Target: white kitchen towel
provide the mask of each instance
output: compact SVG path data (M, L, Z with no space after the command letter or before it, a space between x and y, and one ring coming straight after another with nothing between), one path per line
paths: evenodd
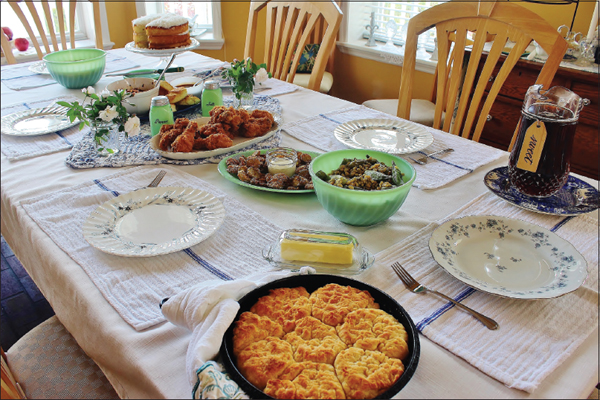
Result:
M29 158L71 149L75 144L81 140L86 133L90 131L90 128L86 126L80 132L78 124L74 126L58 132L35 136L15 136L2 134L0 138L1 152L11 161ZM56 101L74 101L79 100L73 96L60 97L60 98L35 101L10 105L1 109L1 115L2 117L15 113L31 109L47 107L56 103Z
M420 127L425 128L433 134L434 142L422 151L400 156L411 163L418 174L413 186L422 189L434 189L445 185L501 157L505 153L497 149L451 134L414 123ZM339 125L351 121L361 119L384 119L401 120L400 118L360 105L313 116L297 121L284 124L282 128L285 132L324 151L341 150L350 148L337 140L334 135L334 130ZM432 153L445 148L453 148L454 151L429 161L426 165L420 165L413 162L409 159Z
M215 187L200 179L171 167L164 167L168 172L159 187L175 186L200 189L215 195L223 204L227 213L220 228L204 241L185 250L169 254L151 257L123 257L105 253L89 245L82 235L82 227L86 219L97 207L121 193L126 193L146 185L157 175L159 169L151 167L137 167L21 202L27 213L55 243L83 268L107 300L117 311L125 321L139 331L164 321L158 305L162 299L172 296L200 282L216 279L229 281L259 272L273 271L273 267L262 257L262 250L277 239L282 230L240 202L225 194Z
M226 282L215 280L202 282L169 298L162 306L162 312L169 322L191 330L192 334L186 356L186 368L189 382L196 390L201 382L206 382L210 369L203 368L205 364L218 356L224 334L234 320L239 308L238 300L251 291L272 281L293 275L315 273L315 269L308 267L302 267L299 272L283 271L255 274L242 279Z
M562 364L598 325L598 221L590 216L564 217L533 213L516 207L487 192L443 220L428 225L404 240L375 255L375 266L361 275L361 279L385 291L397 300L408 312L423 335L509 387L532 393L543 379ZM588 264L588 276L582 287L571 293L552 299L528 300L505 298L485 293L469 287L446 272L435 262L429 249L429 240L433 232L441 223L468 215L493 215L523 220L551 230L574 246L585 258ZM407 290L389 266L398 261L420 284L445 294L498 322L500 329L490 330L469 314L433 294L416 294Z

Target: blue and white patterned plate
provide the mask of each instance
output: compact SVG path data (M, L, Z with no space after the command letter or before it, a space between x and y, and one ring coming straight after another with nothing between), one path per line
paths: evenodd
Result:
M500 167L488 172L484 178L484 182L488 189L501 198L521 208L531 211L546 214L569 216L587 213L598 209L600 202L600 197L597 189L583 181L573 176L569 176L566 184L555 194L546 198L536 198L525 195L517 191L510 183L508 173L508 167Z
M428 243L435 261L450 274L473 288L492 294L510 298L529 299L554 298L573 291L580 287L588 275L586 260L571 244L545 228L519 220L494 216L470 216L445 222L434 231Z

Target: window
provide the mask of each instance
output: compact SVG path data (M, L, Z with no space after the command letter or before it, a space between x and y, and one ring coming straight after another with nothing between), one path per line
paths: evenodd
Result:
M220 2L216 1L195 1L191 2L173 1L167 2L137 2L136 5L138 17L151 14L170 13L175 13L184 16L190 20L190 34L201 42L200 49L220 49L224 42L222 38L221 21L221 13Z

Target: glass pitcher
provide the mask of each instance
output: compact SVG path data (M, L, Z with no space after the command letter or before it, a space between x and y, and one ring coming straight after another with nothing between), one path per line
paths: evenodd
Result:
M590 103L589 99L584 99L568 89L563 87L553 87L548 90L543 90L541 85L533 85L527 91L521 112L521 118L517 127L517 138L509 159L509 176L511 185L525 195L536 197L548 197L560 190L567 181L570 170L570 163L576 127L581 109Z

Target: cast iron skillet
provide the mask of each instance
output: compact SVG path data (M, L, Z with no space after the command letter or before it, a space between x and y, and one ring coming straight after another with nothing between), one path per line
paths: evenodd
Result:
M269 290L275 288L303 286L310 293L327 284L334 283L368 291L383 310L395 317L405 328L408 335L409 359L403 360L405 371L394 385L376 398L389 399L398 393L408 382L412 377L417 367L420 355L420 343L416 326L406 311L391 297L377 288L356 280L345 277L333 275L298 275L277 280L255 289L239 300L240 308L234 321L225 333L220 352L225 368L232 378L246 393L252 399L263 399L272 398L251 384L236 367L236 361L233 351L233 330L235 323L243 312L248 311L261 297L269 294Z

